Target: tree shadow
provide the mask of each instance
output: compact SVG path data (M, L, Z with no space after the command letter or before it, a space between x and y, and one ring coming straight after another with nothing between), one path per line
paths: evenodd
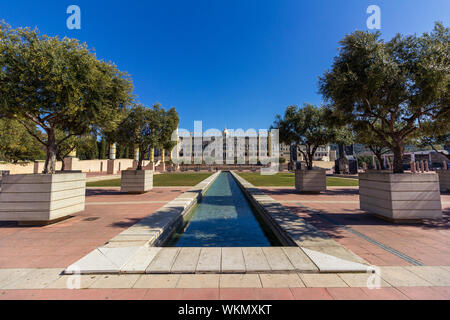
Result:
M328 196L341 195L357 195L359 194L359 190L355 188L356 189L344 188L339 188L327 189L326 191L319 193L306 193L298 192L294 187L291 189L278 188L270 187L260 187L260 189L264 189L264 193L268 195L310 195L314 196L323 195ZM270 190L264 188L271 188ZM263 193L262 191L259 193Z
M111 227L124 228L130 227L135 224L141 220L143 219L137 218L126 218L126 220L124 220L112 223L113 224L110 224Z
M370 213L356 209L339 209L345 212L333 213L319 209L314 209L294 204L288 208L297 214L302 213L307 213L307 216L303 215L302 217L308 222L322 230L322 228L326 230L344 227L359 226L380 226L401 227L410 226L422 229L449 230L450 228L450 208L443 209L443 219L425 219L420 222L412 223L396 223L384 220ZM301 204L301 200L297 203Z

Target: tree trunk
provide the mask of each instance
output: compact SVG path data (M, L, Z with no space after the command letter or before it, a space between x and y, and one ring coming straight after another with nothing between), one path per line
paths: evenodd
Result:
M393 172L396 173L402 173L404 172L403 167L403 152L404 148L403 145L399 144L397 144L393 150L394 159L393 162Z
M375 153L375 155L380 165L380 170L384 170L384 164L382 156L383 155L379 153Z
M313 168L313 158L314 154L308 153L307 156L308 156L307 163L307 168L308 170L312 170Z
M140 159L139 158L138 163L136 170L142 170L142 160Z
M54 130L48 130L47 133L48 140L47 141L46 159L43 172L45 174L52 174L56 172L56 156L57 158L56 143L55 135L53 131Z

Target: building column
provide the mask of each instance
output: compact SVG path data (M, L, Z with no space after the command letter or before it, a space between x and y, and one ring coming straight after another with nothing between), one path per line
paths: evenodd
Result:
M107 174L115 174L116 172L116 143L111 143L109 147L109 158L107 162Z
M116 158L116 143L112 143L111 145L110 143L109 154L109 160L115 160Z
M64 170L67 171L76 170L77 168L78 158L76 158L76 148L75 148L68 154L69 155L62 160L64 163Z

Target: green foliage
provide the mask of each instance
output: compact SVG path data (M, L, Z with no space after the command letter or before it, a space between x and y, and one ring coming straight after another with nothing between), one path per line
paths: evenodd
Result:
M75 39L52 37L40 34L38 30L26 28L11 29L6 23L0 23L0 102L0 117L4 117L16 119L31 132L30 121L41 128L47 135L45 140L33 134L35 138L43 144L48 151L44 173L55 173L56 154L58 146L69 138L86 134L97 128L115 128L120 120L120 114L131 101L132 85L128 75L119 71L115 65L97 59L96 55L83 44ZM56 131L65 133L60 139L56 138Z
M341 43L339 54L335 59L331 70L325 73L320 79L320 91L326 100L332 103L332 108L336 116L344 120L357 131L363 128L372 131L383 145L394 152L394 172L402 173L402 158L405 145L419 130L422 122L427 121L432 124L439 119L449 120L449 75L450 67L449 40L450 30L437 22L433 31L419 36L408 36L396 35L392 40L385 42L380 39L380 33L376 33L357 31L344 37Z
M443 118L433 122L429 121L421 123L421 129L419 133L414 141L414 145L422 149L431 149L442 154L450 160L450 155L444 153L439 150L450 144L450 120Z
M132 108L125 119L120 125L115 135L119 143L132 145L139 148L139 159L138 170L142 170L142 161L146 153L150 152L151 148L162 148L170 145L171 134L176 130L179 122L178 114L174 108L166 111L157 103L152 108L148 108L142 105L136 104Z
M363 163L367 163L366 164L368 168L372 168L373 166L373 161L372 156L368 155L359 155L358 157L357 155L358 166L361 167L363 166Z
M15 120L0 119L0 161L12 162L15 163L19 161L31 161L43 159L45 158L45 153L41 146L26 130L22 125L22 124ZM26 123L35 136L41 136L41 134L32 123Z
M305 146L305 150L300 150L304 157L309 170L311 170L313 166L313 157L318 147L326 144L334 140L336 136L336 129L329 126L327 120L327 110L323 107L317 107L306 103L301 109L296 106L289 106L286 108L284 116L277 115L273 127L279 129L279 135L280 141L288 145L292 144Z
M103 137L102 136L100 141L97 141L97 149L98 159L108 159L109 157L109 146L105 138Z

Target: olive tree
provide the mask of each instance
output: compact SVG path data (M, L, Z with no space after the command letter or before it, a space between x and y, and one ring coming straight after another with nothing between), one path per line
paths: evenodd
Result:
M327 110L323 107L318 107L310 104L306 104L300 108L296 106L288 106L285 111L284 116L277 115L274 123L272 127L279 130L279 140L287 145L295 144L296 149L301 152L305 160L307 169L312 171L314 155L318 147L327 144L335 139L337 133L336 129L328 125L327 116ZM298 146L304 146L305 150L299 149Z
M422 123L420 132L414 141L415 145L421 148L430 148L434 151L441 154L449 160L450 160L450 154L447 154L438 149L438 145L442 148L450 144L450 119L444 119L444 118L434 122L426 122Z
M335 112L346 119L347 123L356 128L361 127L371 131L384 146L392 150L394 156L393 173L403 173L403 155L406 142L419 132L423 122L433 123L440 119L449 119L449 80L450 76L449 29L437 22L433 31L419 36L413 35L407 36L397 35L387 42L380 39L380 32L376 33L357 31L344 37L340 44L339 54L335 58L331 69L320 78L319 87L326 101L331 102Z
M357 131L356 142L362 144L368 148L375 156L380 166L381 170L385 169L384 166L384 162L382 156L390 151L385 145L373 131L368 128L360 127Z
M31 161L40 160L45 158L45 152L41 146L25 129L22 124L15 120L5 119L0 119L0 161L5 161L15 163L22 161ZM38 136L42 136L42 133L30 122L27 124L34 134Z
M132 107L124 121L120 124L118 129L114 135L118 142L124 144L131 144L140 149L139 153L137 170L142 170L142 164L145 154L154 148L162 148L170 145L171 136L178 126L179 120L176 110L172 108L167 111L158 104L155 104L151 109L139 104L137 104Z
M96 126L113 127L117 125L117 116L131 101L132 83L127 74L119 71L115 65L98 59L93 51L84 44L75 39L52 37L41 35L37 29L22 28L14 29L2 21L0 28L0 117L14 119L21 123L28 132L46 148L46 160L43 173L55 173L58 146L71 137L87 134ZM30 124L31 123L45 133L44 137L36 134ZM57 130L65 133L61 138L57 138Z

